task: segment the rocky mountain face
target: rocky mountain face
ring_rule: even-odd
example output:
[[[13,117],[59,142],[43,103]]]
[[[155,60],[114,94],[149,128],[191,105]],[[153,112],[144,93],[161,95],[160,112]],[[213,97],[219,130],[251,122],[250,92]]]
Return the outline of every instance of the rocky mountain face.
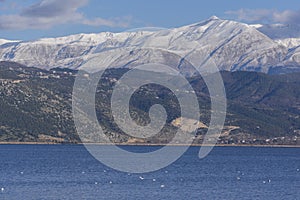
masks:
[[[74,81],[77,75],[77,71],[68,69],[58,69],[45,70],[38,68],[27,67],[20,64],[8,62],[0,62],[0,142],[36,142],[75,143],[80,142],[74,125],[72,113],[72,93]],[[280,75],[271,75],[255,72],[221,72],[224,81],[228,102],[227,116],[222,134],[218,141],[219,144],[285,144],[300,145],[300,93],[299,86],[300,82],[299,73]],[[144,86],[134,93],[130,102],[130,112],[133,119],[139,124],[147,124],[149,120],[149,109],[152,105],[159,104],[164,106],[168,115],[167,121],[163,130],[154,137],[143,139],[132,137],[122,131],[113,120],[110,106],[110,99],[115,82],[129,69],[112,69],[106,71],[100,80],[97,90],[95,107],[99,123],[112,142],[139,143],[166,143],[171,139],[178,128],[184,128],[177,125],[180,115],[178,103],[170,91],[157,85]],[[190,137],[195,137],[195,143],[201,143],[210,121],[210,97],[203,79],[198,76],[188,78],[198,98],[201,116],[199,130]],[[159,72],[151,72],[155,76],[160,76]],[[89,74],[88,79],[97,74]]]
[[[210,56],[220,70],[235,71],[252,71],[268,73],[286,73],[300,71],[300,28],[283,25],[249,25],[233,21],[223,20],[216,17],[212,17],[207,20],[197,23],[181,27],[171,29],[153,30],[140,30],[128,32],[116,33],[105,32],[97,34],[81,34],[55,38],[46,38],[33,41],[12,41],[0,40],[0,59],[4,61],[12,61],[20,63],[30,67],[38,67],[44,69],[49,69],[54,67],[58,67],[74,69],[79,69],[84,66],[85,70],[96,71],[109,67],[128,68],[147,63],[159,63],[183,70],[190,75],[189,64],[197,68],[199,61],[193,59],[201,55]],[[96,57],[100,61],[95,65],[85,65],[90,59]],[[190,63],[183,63],[184,58],[189,58]]]

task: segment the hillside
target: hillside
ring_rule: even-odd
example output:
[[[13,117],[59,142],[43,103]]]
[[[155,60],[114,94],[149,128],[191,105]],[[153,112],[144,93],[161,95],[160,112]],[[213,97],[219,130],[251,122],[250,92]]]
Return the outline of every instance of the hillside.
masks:
[[[0,106],[1,110],[0,123],[0,142],[41,142],[74,143],[80,142],[75,129],[72,117],[72,89],[77,72],[69,69],[53,69],[48,71],[37,68],[27,67],[16,63],[6,62],[0,62]],[[254,72],[227,72],[222,72],[228,100],[228,110],[224,130],[218,142],[222,144],[232,143],[239,144],[300,144],[300,92],[299,88],[300,80],[300,74],[270,75]],[[164,105],[168,114],[167,123],[162,131],[157,136],[144,140],[133,138],[121,131],[113,121],[110,106],[110,96],[115,83],[128,69],[113,69],[105,72],[98,87],[102,89],[96,94],[96,110],[99,122],[113,142],[131,142],[164,143],[170,140],[177,128],[176,121],[180,115],[178,108],[178,103],[170,91],[157,85],[148,85],[137,91],[131,101],[131,116],[140,124],[147,124],[149,120],[148,111],[151,106],[157,103]],[[190,77],[189,81],[198,95],[201,115],[201,124],[196,135],[195,143],[201,143],[203,135],[209,122],[210,112],[210,99],[205,85],[201,77]],[[159,72],[154,74],[159,77]]]

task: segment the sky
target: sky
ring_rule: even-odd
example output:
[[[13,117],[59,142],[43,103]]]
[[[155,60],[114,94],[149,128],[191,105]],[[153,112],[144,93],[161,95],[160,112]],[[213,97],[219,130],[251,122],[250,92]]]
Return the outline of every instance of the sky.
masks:
[[[268,24],[272,23],[293,24],[300,25],[300,1],[292,0],[279,1],[271,0],[257,0],[247,1],[225,0],[156,0],[51,0],[21,0],[17,1],[9,0],[0,0],[0,38],[7,39],[28,40],[32,40],[45,37],[55,37],[81,33],[97,33],[105,31],[116,32],[121,32],[130,29],[145,27],[155,27],[168,28],[177,27],[202,21],[214,15],[220,18],[233,20],[248,23],[261,23]]]

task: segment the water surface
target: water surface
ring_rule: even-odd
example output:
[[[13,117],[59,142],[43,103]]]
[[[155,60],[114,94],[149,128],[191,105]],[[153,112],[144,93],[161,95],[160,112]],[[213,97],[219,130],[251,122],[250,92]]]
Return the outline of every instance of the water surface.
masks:
[[[217,147],[204,159],[200,160],[197,156],[200,147],[191,147],[183,157],[170,166],[155,172],[143,174],[130,174],[116,171],[105,166],[91,156],[82,145],[0,145],[0,189],[0,199],[119,199],[147,199],[151,200],[164,199],[291,199],[300,199],[300,148],[275,148],[241,147]],[[136,152],[153,150],[157,147],[139,146],[126,146],[125,149]]]

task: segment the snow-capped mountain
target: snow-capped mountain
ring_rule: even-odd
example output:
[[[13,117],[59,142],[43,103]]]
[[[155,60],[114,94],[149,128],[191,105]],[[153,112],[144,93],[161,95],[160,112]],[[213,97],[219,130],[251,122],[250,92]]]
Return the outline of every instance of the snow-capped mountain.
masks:
[[[55,38],[48,38],[31,41],[10,41],[0,40],[0,54],[1,60],[18,62],[27,66],[33,66],[47,69],[55,67],[63,67],[75,69],[88,66],[87,70],[99,70],[108,67],[132,67],[141,64],[154,62],[168,65],[182,70],[188,74],[190,71],[190,65],[195,65],[200,61],[195,58],[200,54],[210,56],[220,70],[234,71],[239,70],[258,71],[268,73],[283,73],[287,72],[300,71],[300,29],[293,27],[281,25],[249,25],[233,21],[223,20],[213,16],[207,20],[197,23],[177,28],[156,30],[141,30],[118,33],[105,32],[97,34],[81,34]],[[83,65],[96,56],[97,58],[97,64],[91,65]]]
[[[272,24],[270,25],[254,25],[257,29],[258,30],[266,35],[272,39],[279,44],[280,44],[288,48],[288,52],[284,60],[281,64],[283,66],[288,66],[296,68],[299,66],[300,60],[300,26],[298,25],[292,25],[276,24]]]

